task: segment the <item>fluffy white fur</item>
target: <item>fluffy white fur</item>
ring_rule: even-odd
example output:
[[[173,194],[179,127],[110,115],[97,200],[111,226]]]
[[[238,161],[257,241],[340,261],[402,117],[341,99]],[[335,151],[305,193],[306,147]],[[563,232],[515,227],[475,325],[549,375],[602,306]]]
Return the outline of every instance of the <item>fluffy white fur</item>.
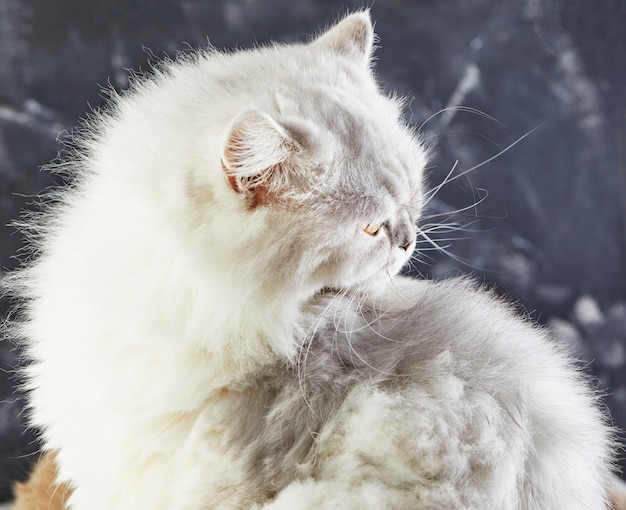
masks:
[[[32,362],[25,370],[33,425],[41,428],[45,449],[58,451],[59,479],[73,486],[72,510],[200,509],[217,508],[407,508],[604,509],[610,435],[587,387],[556,346],[489,295],[462,283],[411,282],[395,276],[413,252],[426,151],[401,120],[401,103],[380,92],[369,67],[374,35],[367,12],[349,16],[311,43],[267,47],[230,54],[209,50],[165,64],[89,121],[65,165],[73,182],[35,225],[38,256],[11,281],[26,310],[19,329]],[[375,236],[362,229],[380,223]]]

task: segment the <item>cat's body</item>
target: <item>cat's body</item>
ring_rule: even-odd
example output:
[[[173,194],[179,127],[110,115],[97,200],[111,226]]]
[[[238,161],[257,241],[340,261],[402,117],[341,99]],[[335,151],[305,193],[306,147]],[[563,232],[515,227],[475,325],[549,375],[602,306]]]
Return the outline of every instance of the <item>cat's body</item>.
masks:
[[[233,470],[221,469],[209,477],[220,489],[208,508],[247,508],[278,495],[266,508],[366,508],[373,509],[446,508],[542,509],[551,508],[603,508],[605,487],[589,468],[595,465],[602,476],[603,435],[598,433],[599,414],[589,410],[589,400],[578,377],[568,366],[567,357],[538,330],[518,320],[505,304],[462,280],[435,284],[397,278],[385,294],[355,300],[353,296],[319,295],[304,307],[316,330],[294,364],[278,360],[246,384],[223,392],[210,407],[223,410],[224,428],[220,435],[241,465]]]
[[[413,252],[426,152],[402,123],[399,103],[381,95],[368,67],[374,34],[367,13],[354,14],[308,45],[277,46],[229,55],[211,52],[168,65],[120,100],[79,139],[79,153],[68,165],[76,180],[37,228],[40,256],[11,281],[27,310],[19,329],[33,363],[25,370],[33,424],[41,428],[46,450],[56,452],[60,480],[71,487],[70,506],[75,510],[253,508],[487,508],[582,509],[605,508],[611,437],[592,395],[564,355],[537,330],[517,318],[494,298],[461,282],[433,284],[394,277]]]
[[[268,508],[392,508],[496,508],[501,509],[602,508],[606,492],[602,480],[575,466],[602,466],[598,456],[605,438],[597,430],[600,414],[590,409],[588,396],[557,346],[547,340],[541,332],[516,319],[511,310],[488,293],[474,289],[468,282],[456,281],[435,284],[396,278],[387,290],[364,297],[324,295],[314,301],[312,317],[322,317],[310,345],[306,345],[296,366],[270,368],[251,389],[246,408],[264,394],[268,412],[243,435],[243,455],[254,479],[279,494],[277,501]],[[577,431],[571,431],[575,415]]]

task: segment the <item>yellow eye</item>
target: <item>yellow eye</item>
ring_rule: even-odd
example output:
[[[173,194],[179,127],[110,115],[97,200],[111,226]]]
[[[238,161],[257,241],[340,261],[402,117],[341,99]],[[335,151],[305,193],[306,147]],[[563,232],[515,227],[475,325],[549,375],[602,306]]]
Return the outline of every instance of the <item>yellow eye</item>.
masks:
[[[374,223],[371,223],[367,224],[367,226],[363,228],[363,231],[370,235],[375,236],[377,235],[382,225],[379,223],[372,222]]]

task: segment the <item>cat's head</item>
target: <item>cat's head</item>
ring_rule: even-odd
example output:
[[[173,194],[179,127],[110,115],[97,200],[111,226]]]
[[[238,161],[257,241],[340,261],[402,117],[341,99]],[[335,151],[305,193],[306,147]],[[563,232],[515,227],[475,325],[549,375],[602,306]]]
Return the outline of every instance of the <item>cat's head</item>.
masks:
[[[257,98],[230,120],[220,139],[220,198],[227,206],[232,222],[230,242],[252,245],[260,264],[298,280],[311,289],[326,287],[343,288],[378,280],[396,274],[409,259],[415,247],[416,225],[422,202],[422,177],[427,158],[425,149],[403,120],[403,102],[380,91],[371,69],[374,35],[368,12],[360,12],[347,17],[310,43],[266,48],[248,57],[278,61],[267,67],[250,65],[258,74]],[[264,72],[275,73],[273,80],[260,74]],[[271,261],[262,257],[271,253]]]

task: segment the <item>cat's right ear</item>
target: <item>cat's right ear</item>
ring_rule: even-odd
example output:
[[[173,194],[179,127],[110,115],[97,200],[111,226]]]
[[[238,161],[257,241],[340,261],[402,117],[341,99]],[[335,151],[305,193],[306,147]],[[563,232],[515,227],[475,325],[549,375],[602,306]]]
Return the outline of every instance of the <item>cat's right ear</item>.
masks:
[[[247,203],[252,206],[260,205],[277,193],[288,178],[290,158],[301,151],[300,145],[274,119],[264,112],[254,109],[240,114],[233,120],[228,128],[221,155],[221,164],[228,183],[232,190],[245,196]]]
[[[374,46],[374,33],[370,15],[368,10],[363,10],[349,15],[328,30],[313,42],[314,45],[326,48],[337,54],[350,58],[366,66],[369,65]]]

